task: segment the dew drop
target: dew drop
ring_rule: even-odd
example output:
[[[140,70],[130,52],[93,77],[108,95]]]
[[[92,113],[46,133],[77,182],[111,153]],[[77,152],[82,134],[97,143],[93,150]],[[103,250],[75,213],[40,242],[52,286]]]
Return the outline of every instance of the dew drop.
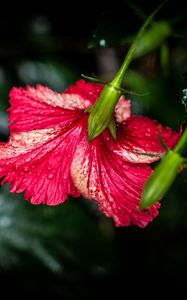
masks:
[[[149,144],[144,144],[145,149],[146,148],[149,148]]]
[[[95,192],[97,188],[95,187],[97,186],[91,186],[89,189],[89,191],[90,193]]]
[[[66,175],[68,174],[64,174],[63,177],[64,180],[66,180],[68,176]]]
[[[48,176],[48,179],[52,179],[54,175],[55,174],[50,173]]]
[[[26,157],[25,162],[27,162],[31,161],[31,158],[27,158]]]

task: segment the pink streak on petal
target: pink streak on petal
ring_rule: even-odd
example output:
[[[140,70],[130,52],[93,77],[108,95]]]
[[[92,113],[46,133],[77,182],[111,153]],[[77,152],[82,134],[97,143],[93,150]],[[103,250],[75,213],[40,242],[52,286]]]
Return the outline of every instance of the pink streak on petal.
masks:
[[[80,142],[75,153],[71,168],[72,177],[75,185],[84,197],[97,201],[101,210],[105,212],[106,215],[113,218],[117,226],[127,226],[133,224],[144,227],[158,215],[158,210],[159,204],[157,204],[145,211],[138,210],[142,191],[146,181],[152,172],[152,170],[147,164],[134,164],[122,161],[120,157],[112,152],[108,146],[109,132],[105,131],[102,136],[95,138],[91,143],[87,144],[87,139],[86,128],[84,128]]]
[[[14,123],[9,126],[11,131],[24,131],[38,129],[49,128],[53,127],[57,125],[62,127],[70,123],[72,119],[76,119],[80,114],[80,109],[87,107],[83,105],[87,102],[79,96],[75,95],[62,95],[52,91],[45,87],[41,86],[37,86],[37,88],[27,87],[27,89],[19,88],[13,88],[10,93],[10,99],[11,104],[9,121]],[[73,109],[73,105],[77,107],[77,110]]]
[[[80,195],[73,183],[70,172],[70,167],[80,134],[82,130],[82,125],[85,120],[82,120],[64,129],[60,128],[37,130],[21,133],[14,133],[7,144],[1,143],[0,146],[0,177],[4,177],[2,183],[10,182],[11,187],[11,191],[19,193],[25,191],[25,199],[31,199],[32,204],[39,204],[56,205],[65,201],[69,195],[76,197]]]
[[[171,128],[162,126],[155,121],[143,116],[132,116],[126,120],[123,124],[119,124],[117,128],[117,141],[110,139],[110,146],[113,151],[120,156],[126,161],[134,163],[150,163],[159,159],[159,157],[152,157],[148,154],[166,153],[164,149],[160,143],[159,138],[159,129],[163,139],[168,148],[173,149],[175,146],[181,134],[174,131],[173,132]],[[147,153],[148,155],[141,155],[142,153],[145,154]]]
[[[116,120],[118,123],[122,123],[123,122],[128,118],[130,117],[131,113],[131,102],[130,100],[126,100],[124,96],[121,96],[115,108],[115,114]]]
[[[95,83],[87,82],[83,80],[78,80],[75,85],[72,85],[67,88],[64,94],[65,95],[66,93],[72,95],[70,94],[78,95],[83,99],[89,101],[90,103],[88,106],[88,107],[93,104],[94,104],[98,97],[99,97],[104,85],[99,84]]]

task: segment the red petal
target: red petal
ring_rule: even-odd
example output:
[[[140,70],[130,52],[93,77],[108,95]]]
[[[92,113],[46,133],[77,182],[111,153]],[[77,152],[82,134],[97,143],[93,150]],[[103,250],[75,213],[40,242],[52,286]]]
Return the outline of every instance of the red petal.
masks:
[[[74,94],[78,95],[82,98],[86,100],[89,100],[91,105],[95,103],[96,99],[99,97],[104,85],[96,84],[97,83],[86,82],[83,80],[78,80],[75,85],[72,85],[68,87],[64,94],[68,93],[69,94]]]
[[[27,199],[31,198],[31,202],[34,204],[39,204],[56,205],[65,201],[68,195],[76,196],[80,195],[74,185],[70,173],[70,167],[74,153],[82,128],[82,121],[62,130],[62,128],[37,130],[21,133],[14,133],[7,144],[1,143],[0,146],[0,177],[4,176],[3,183],[9,182],[11,185],[11,192],[20,192],[25,191],[25,198]]]
[[[127,226],[131,224],[137,225],[141,227],[146,227],[147,223],[157,216],[159,204],[157,204],[145,211],[138,210],[142,190],[145,183],[152,171],[148,165],[144,164],[133,164],[122,161],[120,157],[112,152],[108,146],[108,134],[106,131],[103,135],[96,138],[90,143],[87,142],[86,127],[81,137],[81,141],[77,147],[74,157],[71,169],[72,178],[78,190],[87,198],[96,200],[99,204],[100,209],[104,211],[107,216],[113,217],[117,226]]]
[[[117,130],[117,142],[111,139],[110,144],[111,149],[116,153],[120,155],[124,160],[135,163],[150,163],[154,161],[160,158],[152,156],[148,154],[154,154],[166,152],[159,141],[159,131],[160,131],[162,138],[169,149],[173,149],[177,142],[180,137],[180,133],[174,132],[171,128],[162,126],[155,121],[143,116],[132,116],[126,120],[123,124],[119,124]]]
[[[24,131],[37,129],[50,128],[57,125],[62,126],[67,123],[69,123],[71,118],[76,118],[77,110],[79,114],[79,109],[84,109],[90,106],[91,102],[78,95],[68,94],[60,94],[53,91],[46,87],[39,85],[35,88],[28,86],[26,89],[22,88],[13,88],[10,93],[10,98],[11,108],[9,109],[10,113],[9,121],[14,123],[10,125],[10,129],[14,131]]]

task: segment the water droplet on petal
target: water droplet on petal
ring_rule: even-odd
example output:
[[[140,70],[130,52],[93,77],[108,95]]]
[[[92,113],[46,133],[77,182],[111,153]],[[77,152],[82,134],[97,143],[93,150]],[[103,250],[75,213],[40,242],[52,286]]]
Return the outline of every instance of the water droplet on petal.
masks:
[[[48,179],[52,179],[54,175],[55,174],[50,173],[48,176]]]
[[[27,162],[31,161],[31,158],[29,157],[25,159],[25,162]]]
[[[61,157],[57,157],[56,160],[58,162],[62,161],[61,160]]]
[[[89,189],[90,193],[95,192],[97,188],[95,187],[97,186],[91,186]]]
[[[144,144],[144,148],[149,148],[150,145],[148,144]]]

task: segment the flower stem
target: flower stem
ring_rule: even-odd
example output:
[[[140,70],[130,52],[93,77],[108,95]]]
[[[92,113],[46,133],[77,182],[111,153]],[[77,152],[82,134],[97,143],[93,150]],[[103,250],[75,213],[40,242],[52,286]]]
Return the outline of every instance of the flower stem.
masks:
[[[125,59],[117,73],[111,83],[111,85],[115,87],[120,88],[122,82],[125,74],[128,68],[131,61],[132,61],[138,40],[141,38],[146,28],[150,23],[155,15],[160,9],[167,1],[168,0],[166,0],[162,2],[155,10],[147,19],[140,29],[134,41],[129,49],[129,50],[125,58]]]
[[[88,120],[88,139],[89,143],[93,139],[99,135],[107,128],[108,128],[113,138],[116,139],[116,125],[113,116],[114,110],[117,103],[120,97],[123,93],[123,90],[121,88],[121,84],[126,71],[127,71],[129,65],[133,58],[137,44],[137,43],[144,32],[146,28],[160,8],[168,1],[164,0],[147,19],[140,29],[135,40],[131,46],[124,61],[121,66],[114,78],[110,83],[106,84],[101,93],[100,96],[97,100],[94,105],[89,108],[90,109],[85,111],[90,113]]]
[[[187,149],[187,128],[186,128],[179,141],[174,149],[175,152],[180,153],[185,149],[185,146]]]

